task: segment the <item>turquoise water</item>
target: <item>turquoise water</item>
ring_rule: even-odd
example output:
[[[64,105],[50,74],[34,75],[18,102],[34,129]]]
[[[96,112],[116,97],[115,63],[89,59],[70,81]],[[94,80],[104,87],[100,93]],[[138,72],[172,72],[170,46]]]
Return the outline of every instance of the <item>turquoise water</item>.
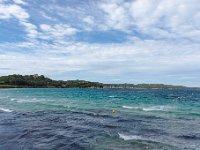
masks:
[[[200,90],[161,90],[117,89],[54,89],[4,89],[0,90],[0,149],[61,149],[128,149],[195,149],[200,149]],[[112,113],[112,109],[116,109],[116,113]]]

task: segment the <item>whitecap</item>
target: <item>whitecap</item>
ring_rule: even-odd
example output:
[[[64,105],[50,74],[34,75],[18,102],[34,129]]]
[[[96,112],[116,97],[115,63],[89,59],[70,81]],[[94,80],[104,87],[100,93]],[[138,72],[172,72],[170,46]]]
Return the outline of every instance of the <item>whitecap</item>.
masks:
[[[149,107],[145,107],[141,109],[144,111],[167,111],[172,109],[172,107],[168,106],[151,106]]]
[[[115,98],[115,96],[111,95],[112,96],[107,96],[110,98]]]
[[[4,108],[0,108],[0,111],[7,112],[12,112],[13,110],[8,109]]]
[[[28,101],[23,100],[18,100],[15,102],[20,103],[24,103]]]
[[[18,103],[31,103],[38,102],[38,100],[33,98],[34,99],[22,99],[15,101]]]
[[[134,107],[124,105],[124,106],[121,107],[128,109],[133,109]]]
[[[12,101],[15,101],[15,99],[13,98],[9,99]]]
[[[120,138],[126,141],[129,140],[144,140],[141,136],[135,135],[127,135],[119,133],[118,132],[119,138]]]

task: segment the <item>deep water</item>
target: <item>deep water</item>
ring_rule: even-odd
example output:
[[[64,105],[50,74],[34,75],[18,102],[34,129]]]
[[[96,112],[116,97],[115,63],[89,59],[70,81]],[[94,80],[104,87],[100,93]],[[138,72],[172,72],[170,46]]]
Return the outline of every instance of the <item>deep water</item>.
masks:
[[[78,150],[132,150],[130,149],[139,150],[151,149],[154,150],[200,150],[200,90],[172,90],[118,89],[58,89],[0,89],[0,150]],[[112,113],[113,108],[116,112]]]

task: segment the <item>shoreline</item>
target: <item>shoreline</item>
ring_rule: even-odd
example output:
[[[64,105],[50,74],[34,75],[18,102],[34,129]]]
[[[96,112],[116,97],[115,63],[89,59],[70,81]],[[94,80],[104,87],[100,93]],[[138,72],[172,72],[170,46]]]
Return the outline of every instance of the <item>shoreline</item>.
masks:
[[[81,87],[19,87],[15,86],[5,87],[1,87],[0,85],[0,90],[3,89],[39,89],[37,88],[42,89],[55,89],[53,88],[60,89],[133,89],[138,90],[136,89],[141,90],[188,90],[192,89],[193,90],[198,89],[196,90],[200,89],[200,88],[187,87],[183,88],[145,88],[129,87],[100,87],[102,88],[96,87],[83,87],[85,88]]]
[[[67,81],[59,80],[53,80],[43,75],[37,75],[39,74],[31,75],[18,75],[14,74],[16,75],[1,76],[0,79],[0,89],[7,88],[92,88],[99,89],[103,88],[114,89],[194,89],[199,87],[190,87],[179,85],[172,85],[157,83],[150,83],[152,84],[144,83],[137,84],[129,83],[103,83],[91,81],[82,80],[76,79],[78,80],[65,80]]]

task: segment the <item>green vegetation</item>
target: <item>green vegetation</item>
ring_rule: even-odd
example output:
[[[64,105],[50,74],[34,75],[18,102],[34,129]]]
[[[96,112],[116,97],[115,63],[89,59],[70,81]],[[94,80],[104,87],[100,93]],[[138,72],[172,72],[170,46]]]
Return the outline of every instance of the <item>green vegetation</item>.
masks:
[[[38,76],[40,75],[34,74],[36,75],[24,75],[26,76],[18,75],[14,75],[4,76],[0,77],[0,88],[16,88],[14,87],[21,88],[59,88],[102,88],[102,84],[101,83],[85,81],[81,80],[76,80],[62,81],[58,81],[47,78],[42,75]]]
[[[34,75],[24,75],[26,76],[18,75],[14,75],[4,76],[0,77],[0,88],[134,88],[157,89],[183,89],[188,87],[181,86],[177,86],[160,84],[115,84],[104,84],[96,82],[93,82],[81,80],[71,80],[65,81],[59,80],[61,81],[53,80],[42,75],[38,75],[36,74]]]
[[[182,89],[187,88],[189,87],[179,86],[170,85],[158,84],[104,84],[104,87],[111,88],[131,88],[146,89]]]

